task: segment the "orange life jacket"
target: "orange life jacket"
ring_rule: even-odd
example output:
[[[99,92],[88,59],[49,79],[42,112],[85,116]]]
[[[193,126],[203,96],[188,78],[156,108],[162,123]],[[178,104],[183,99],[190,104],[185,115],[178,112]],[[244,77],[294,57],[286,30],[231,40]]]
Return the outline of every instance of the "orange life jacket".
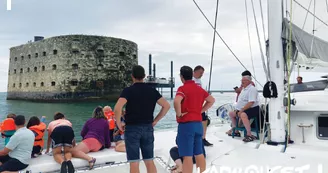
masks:
[[[16,128],[15,123],[13,118],[7,118],[1,123],[0,127],[0,131],[2,132],[7,131],[16,130]]]
[[[111,130],[115,129],[115,123],[114,112],[110,111],[108,112],[104,112],[105,115],[108,121],[109,125],[109,129]]]
[[[36,125],[29,127],[30,130],[34,132],[37,136],[35,137],[34,146],[41,146],[43,149],[44,143],[44,142],[43,138],[46,127],[46,124],[42,122],[41,121],[39,125]]]

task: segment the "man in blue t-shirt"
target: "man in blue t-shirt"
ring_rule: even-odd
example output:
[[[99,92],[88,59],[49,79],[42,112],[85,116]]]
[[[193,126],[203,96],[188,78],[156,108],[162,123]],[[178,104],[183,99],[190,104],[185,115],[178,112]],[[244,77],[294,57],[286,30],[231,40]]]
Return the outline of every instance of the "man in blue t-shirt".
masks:
[[[127,159],[130,163],[130,172],[139,172],[139,149],[141,149],[142,156],[146,166],[148,172],[153,173],[157,172],[155,165],[153,161],[154,155],[154,131],[153,127],[157,124],[160,119],[163,118],[168,111],[170,107],[170,105],[162,96],[156,89],[143,82],[145,75],[145,71],[143,67],[139,65],[133,67],[132,71],[132,75],[133,85],[124,89],[121,94],[119,99],[116,104],[114,110],[117,125],[119,129],[123,131],[121,120],[122,110],[123,107],[126,103],[126,112],[124,116],[126,126],[124,135],[127,155]],[[162,107],[160,111],[156,117],[153,116],[156,103]]]

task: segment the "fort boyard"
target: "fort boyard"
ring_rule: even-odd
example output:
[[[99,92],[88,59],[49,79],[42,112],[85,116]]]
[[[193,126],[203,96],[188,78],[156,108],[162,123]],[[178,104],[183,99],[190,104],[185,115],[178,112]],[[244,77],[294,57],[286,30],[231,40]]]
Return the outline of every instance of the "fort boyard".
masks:
[[[65,35],[63,36],[58,36],[45,39],[40,36],[35,36],[34,41],[30,41],[26,44],[10,48],[10,53],[8,78],[7,99],[12,100],[46,101],[50,102],[104,100],[112,101],[117,99],[122,89],[132,84],[131,75],[132,66],[138,64],[138,48],[136,43],[127,40],[116,38],[99,36],[81,35]]]

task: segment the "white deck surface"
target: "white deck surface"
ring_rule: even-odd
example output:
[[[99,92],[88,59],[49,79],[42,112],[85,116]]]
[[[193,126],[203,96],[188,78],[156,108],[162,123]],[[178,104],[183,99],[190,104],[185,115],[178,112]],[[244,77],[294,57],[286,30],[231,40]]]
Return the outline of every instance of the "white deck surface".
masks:
[[[281,172],[282,170],[274,166],[286,167],[283,169],[293,170],[296,172],[293,168],[302,169],[299,167],[304,166],[304,173],[328,173],[328,167],[327,161],[328,157],[328,147],[316,147],[305,145],[293,144],[295,145],[289,145],[285,153],[280,152],[284,149],[284,145],[276,146],[270,146],[266,144],[259,144],[259,140],[248,143],[242,141],[243,137],[237,137],[233,138],[226,135],[225,132],[229,129],[229,125],[214,124],[209,127],[206,139],[215,145],[212,147],[206,147],[207,158],[206,159],[207,169],[214,165],[218,172],[222,169],[228,169],[228,167],[235,169],[242,169],[244,172],[252,167],[258,169],[259,173],[264,173],[269,172],[265,169],[270,168],[273,172]],[[155,133],[155,156],[162,158],[163,161],[171,165],[174,165],[173,161],[169,159],[169,149],[175,145],[176,130],[168,130],[166,131],[159,131]],[[32,160],[28,170],[32,170],[32,172],[46,172],[58,170],[61,167],[56,163],[55,163],[52,156],[43,155],[40,157]],[[99,152],[89,154],[93,157],[97,158],[97,164],[103,164],[110,161],[121,162],[126,162],[126,154],[115,152],[113,148]],[[126,164],[122,164],[124,165],[99,168],[87,172],[94,173],[116,172],[125,173],[129,173],[129,166]],[[87,166],[87,162],[80,159],[73,159],[73,163],[76,168]],[[166,172],[170,172],[166,169],[156,161],[157,168],[159,173]],[[146,172],[145,168],[143,163],[140,163],[141,172]],[[318,172],[318,166],[323,165],[323,172]]]

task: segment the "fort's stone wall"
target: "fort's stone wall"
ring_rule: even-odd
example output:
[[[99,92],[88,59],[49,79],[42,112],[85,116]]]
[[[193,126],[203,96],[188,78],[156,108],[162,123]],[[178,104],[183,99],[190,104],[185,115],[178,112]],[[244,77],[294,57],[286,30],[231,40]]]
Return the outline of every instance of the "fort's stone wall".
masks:
[[[20,99],[42,101],[42,100],[51,101],[78,100],[103,99],[107,99],[111,100],[116,99],[123,88],[131,84],[131,72],[132,66],[138,64],[138,51],[137,44],[126,40],[109,37],[78,35],[62,36],[54,37],[10,48],[10,58],[8,82],[8,90],[7,99]]]

